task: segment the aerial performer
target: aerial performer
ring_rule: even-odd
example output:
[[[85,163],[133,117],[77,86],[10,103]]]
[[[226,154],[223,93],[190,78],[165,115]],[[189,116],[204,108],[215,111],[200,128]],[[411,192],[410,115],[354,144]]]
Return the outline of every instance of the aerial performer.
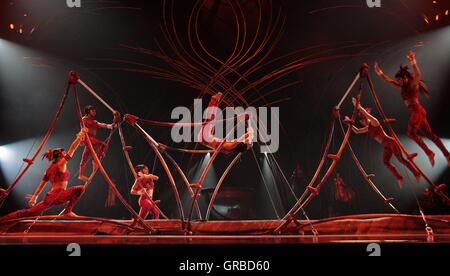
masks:
[[[407,66],[401,66],[396,75],[396,80],[392,79],[383,72],[377,63],[375,65],[375,71],[384,81],[400,90],[404,102],[411,114],[407,133],[409,138],[415,141],[427,155],[433,167],[435,164],[435,154],[425,143],[418,133],[420,132],[433,142],[442,152],[446,158],[449,166],[450,166],[450,154],[440,138],[434,133],[428,121],[426,111],[420,102],[420,96],[422,92],[429,98],[429,93],[427,87],[421,80],[421,71],[417,63],[416,56],[411,50],[407,56],[410,63],[414,70],[414,75],[410,72]]]
[[[150,213],[155,220],[159,219],[160,213],[156,205],[158,203],[153,201],[153,197],[154,187],[155,186],[154,182],[159,180],[158,176],[150,174],[147,166],[143,165],[137,165],[136,168],[137,178],[131,190],[131,194],[134,195],[140,196],[138,203],[139,203],[140,209],[139,215],[144,221]],[[132,226],[133,227],[137,224],[138,220],[134,219]]]
[[[386,133],[378,120],[374,116],[370,114],[371,110],[370,109],[359,106],[359,120],[363,127],[359,128],[353,125],[352,128],[353,132],[357,134],[367,134],[384,147],[384,164],[396,178],[400,187],[403,188],[404,182],[404,178],[397,169],[391,162],[392,157],[395,156],[401,164],[402,164],[414,174],[418,185],[421,178],[421,174],[408,159],[403,156],[400,146],[397,141]],[[351,120],[347,115],[344,120],[347,123],[351,123]],[[357,100],[353,97],[353,104],[357,106]]]
[[[252,146],[254,135],[254,131],[251,125],[251,121],[250,114],[245,114],[245,116],[240,116],[239,119],[244,120],[246,125],[248,124],[247,132],[238,139],[226,140],[215,137],[215,129],[214,122],[217,117],[217,113],[219,110],[219,103],[223,96],[223,93],[218,93],[212,97],[209,103],[206,116],[206,121],[203,125],[200,131],[199,135],[199,139],[203,145],[214,150],[219,148],[219,146],[223,143],[221,151],[226,152],[231,152],[235,151],[240,152],[244,152],[250,149]]]
[[[85,107],[85,116],[82,118],[83,124],[88,130],[88,134],[94,149],[100,160],[103,158],[106,152],[107,148],[107,144],[103,141],[97,138],[96,134],[99,128],[112,130],[117,126],[114,124],[107,124],[96,122],[95,118],[97,114],[96,107],[90,105]],[[87,182],[91,180],[95,174],[98,168],[98,166],[94,159],[92,162],[92,172],[90,177],[86,177],[85,173],[88,162],[92,156],[90,151],[87,145],[85,143],[85,148],[82,157],[80,165],[79,174],[79,179],[82,181]]]
[[[67,204],[63,216],[66,217],[77,217],[72,211],[74,206],[84,192],[84,186],[75,186],[68,189],[68,183],[70,176],[70,172],[67,167],[67,163],[70,161],[78,147],[83,142],[88,131],[88,129],[82,129],[79,133],[67,152],[63,148],[49,149],[44,153],[43,158],[47,159],[51,163],[38,187],[33,195],[27,195],[28,200],[29,209],[21,210],[15,212],[0,218],[0,222],[27,217],[40,214],[45,211],[57,205]],[[51,189],[40,203],[36,203],[41,193],[48,182],[51,184]]]

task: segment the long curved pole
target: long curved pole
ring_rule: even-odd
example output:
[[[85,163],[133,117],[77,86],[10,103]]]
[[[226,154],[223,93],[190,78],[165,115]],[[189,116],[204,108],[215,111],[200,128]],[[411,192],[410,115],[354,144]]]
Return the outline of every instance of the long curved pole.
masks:
[[[241,158],[242,154],[243,153],[239,153],[229,165],[223,174],[221,178],[216,186],[213,194],[211,198],[210,202],[208,206],[207,212],[205,217],[206,221],[209,221],[210,213],[213,207],[213,205],[221,187],[223,182],[231,170],[239,159]]]

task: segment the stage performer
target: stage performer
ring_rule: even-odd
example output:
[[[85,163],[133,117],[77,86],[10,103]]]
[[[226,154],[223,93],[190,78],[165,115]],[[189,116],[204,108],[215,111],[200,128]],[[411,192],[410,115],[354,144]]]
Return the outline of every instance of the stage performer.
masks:
[[[88,130],[88,134],[94,149],[99,158],[102,159],[106,153],[107,147],[106,143],[97,138],[96,133],[99,128],[112,130],[117,126],[114,124],[108,124],[100,123],[95,120],[97,113],[95,106],[86,106],[84,110],[85,111],[85,115],[82,119],[84,125]],[[86,144],[82,157],[80,165],[79,174],[79,179],[82,181],[87,182],[91,180],[96,172],[97,172],[98,166],[94,159],[92,162],[92,172],[89,178],[85,176],[85,172],[88,162],[92,156],[90,150]]]
[[[153,201],[153,197],[154,187],[155,186],[154,181],[158,181],[159,177],[155,175],[150,174],[147,166],[143,165],[136,166],[137,178],[131,190],[131,194],[140,196],[139,201],[140,210],[139,215],[144,221],[150,213],[156,221],[158,219],[160,214],[158,209],[156,205],[158,203]],[[135,218],[131,226],[133,227],[137,224],[137,220]]]
[[[217,113],[219,110],[219,103],[223,96],[223,93],[218,93],[212,97],[208,106],[206,117],[207,117],[206,122],[202,127],[199,134],[199,139],[203,145],[207,147],[212,149],[216,149],[224,142],[222,149],[223,152],[234,152],[232,151],[244,152],[250,149],[252,146],[254,135],[254,131],[251,125],[251,119],[249,113],[242,117],[248,124],[248,131],[244,135],[237,139],[230,140],[225,141],[214,136],[215,132],[215,128],[214,123],[217,117]]]
[[[408,137],[417,143],[427,155],[433,167],[435,164],[435,154],[425,143],[418,133],[420,132],[433,142],[442,152],[446,158],[449,166],[450,166],[450,154],[440,138],[434,133],[427,118],[427,112],[421,104],[420,101],[420,96],[421,92],[425,93],[427,97],[430,95],[425,84],[421,80],[421,71],[417,63],[416,56],[411,50],[407,57],[414,70],[414,75],[410,72],[407,66],[401,66],[400,69],[396,75],[396,80],[393,80],[382,71],[378,64],[375,64],[375,71],[384,81],[400,90],[404,102],[411,114],[407,133]]]
[[[347,185],[346,184],[343,179],[339,173],[337,173],[336,176],[333,181],[334,183],[334,195],[335,201],[339,201],[341,202],[348,203],[354,198],[355,194],[353,190]]]
[[[387,135],[380,123],[375,117],[370,114],[370,109],[363,108],[362,106],[359,106],[359,113],[360,123],[365,127],[359,128],[353,125],[352,128],[355,134],[364,134],[366,133],[379,143],[384,147],[384,163],[386,167],[390,170],[397,180],[401,189],[404,184],[404,178],[399,172],[395,166],[391,162],[392,156],[395,156],[398,160],[401,163],[411,171],[414,175],[418,184],[420,181],[421,175],[419,171],[414,167],[412,163],[403,156],[400,146],[395,139]],[[351,123],[351,119],[347,116],[344,121],[347,123]],[[357,100],[353,97],[353,103],[356,107]]]
[[[67,165],[68,161],[70,161],[74,153],[84,139],[89,129],[82,129],[75,140],[72,144],[67,153],[62,149],[50,149],[42,156],[52,163],[46,172],[38,187],[33,195],[28,195],[29,203],[30,208],[25,210],[20,210],[0,218],[0,222],[37,215],[55,206],[65,204],[67,203],[63,216],[66,217],[77,217],[72,211],[75,204],[82,194],[84,190],[84,186],[78,186],[67,188],[70,175]],[[51,184],[51,190],[40,203],[36,203],[41,193],[48,182]]]

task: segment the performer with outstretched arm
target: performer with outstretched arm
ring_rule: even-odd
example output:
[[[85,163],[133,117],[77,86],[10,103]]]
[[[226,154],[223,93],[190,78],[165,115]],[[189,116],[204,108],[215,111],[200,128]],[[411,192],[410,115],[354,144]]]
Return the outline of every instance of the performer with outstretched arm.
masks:
[[[215,132],[214,120],[216,120],[219,109],[219,103],[223,96],[223,93],[218,93],[212,97],[208,106],[207,118],[207,122],[203,125],[199,134],[199,139],[203,145],[212,149],[216,149],[223,143],[222,151],[227,152],[236,151],[243,152],[251,148],[254,136],[254,132],[251,126],[251,123],[249,123],[249,129],[244,135],[237,139],[230,140],[225,141],[214,136]],[[244,119],[248,122],[251,122],[247,114]]]
[[[150,174],[147,166],[143,165],[136,166],[137,178],[131,190],[131,194],[140,196],[139,201],[140,210],[139,215],[144,221],[150,213],[155,220],[159,219],[159,211],[154,202],[153,203],[154,182],[159,180],[158,176]],[[137,224],[137,220],[135,218],[131,226],[133,227]]]
[[[84,125],[88,130],[88,134],[93,146],[96,153],[101,160],[104,156],[107,149],[107,144],[99,139],[98,139],[96,135],[99,128],[112,130],[117,125],[113,124],[106,124],[97,122],[95,119],[97,112],[95,106],[86,106],[84,110],[85,111],[85,115],[82,119]],[[85,172],[88,162],[91,157],[91,153],[86,144],[85,147],[80,165],[79,174],[79,178],[81,181],[88,182],[93,176],[97,172],[98,166],[94,159],[92,162],[92,172],[89,178],[85,176]]]
[[[34,194],[28,196],[30,209],[20,210],[0,218],[0,222],[19,218],[28,217],[39,214],[55,206],[68,203],[62,216],[69,217],[77,217],[72,211],[75,204],[82,194],[84,190],[84,186],[78,186],[67,188],[70,175],[70,173],[67,167],[67,162],[69,162],[82,141],[83,142],[88,131],[87,129],[82,129],[75,140],[72,144],[67,153],[62,149],[50,149],[42,156],[52,163],[50,167],[46,171],[45,175],[39,185]],[[51,190],[44,198],[41,202],[37,203],[37,200],[48,182],[51,184]]]
[[[392,79],[383,72],[377,63],[375,65],[375,71],[384,81],[401,91],[401,95],[411,114],[408,130],[408,137],[415,141],[427,155],[433,167],[435,164],[435,154],[425,143],[422,138],[418,135],[419,131],[434,143],[442,152],[446,158],[450,167],[450,154],[449,152],[441,140],[433,131],[428,121],[426,111],[420,102],[420,95],[422,91],[429,97],[429,92],[425,85],[421,80],[421,71],[417,63],[415,54],[411,50],[407,56],[414,71],[414,75],[409,71],[407,66],[402,66],[396,75],[396,80]]]
[[[375,117],[370,114],[370,110],[360,106],[359,111],[360,123],[364,126],[361,128],[357,128],[356,126],[352,126],[354,133],[359,134],[366,134],[366,133],[383,146],[384,150],[384,163],[386,167],[390,170],[397,180],[401,189],[404,184],[404,178],[397,169],[391,162],[392,157],[395,156],[401,164],[402,164],[406,167],[413,173],[416,178],[417,183],[419,183],[421,176],[420,172],[416,170],[412,163],[403,156],[400,146],[395,139],[387,135],[380,123]],[[353,104],[356,105],[357,104],[357,100],[353,97]],[[346,117],[345,122],[349,122],[352,120],[348,117]]]

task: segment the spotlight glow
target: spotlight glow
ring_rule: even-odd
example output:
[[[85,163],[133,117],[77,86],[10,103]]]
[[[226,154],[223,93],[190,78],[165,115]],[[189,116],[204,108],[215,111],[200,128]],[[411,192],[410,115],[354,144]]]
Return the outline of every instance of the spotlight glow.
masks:
[[[7,146],[0,146],[0,160],[4,161],[8,161],[11,157],[11,151],[9,150]]]

